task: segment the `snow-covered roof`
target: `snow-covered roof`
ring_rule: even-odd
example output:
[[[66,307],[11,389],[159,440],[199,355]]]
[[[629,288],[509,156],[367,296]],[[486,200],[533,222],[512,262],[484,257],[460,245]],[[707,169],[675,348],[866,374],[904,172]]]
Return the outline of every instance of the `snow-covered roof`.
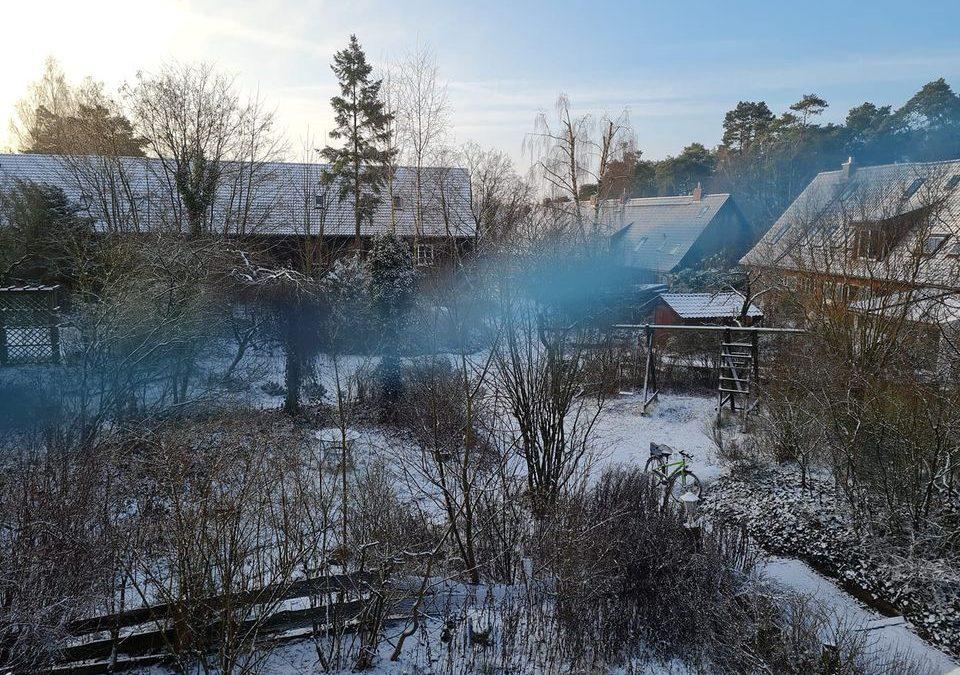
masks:
[[[57,186],[93,217],[99,230],[144,231],[163,228],[186,229],[185,213],[176,189],[170,162],[157,158],[104,158],[93,156],[70,157],[33,154],[0,154],[0,189],[8,188],[17,180]],[[275,162],[259,163],[223,162],[218,188],[208,219],[211,232],[228,235],[289,235],[320,234],[353,236],[355,227],[351,199],[339,200],[337,184],[321,185],[321,176],[326,164]],[[418,235],[472,237],[475,231],[470,209],[470,182],[466,170],[453,167],[425,167],[420,173],[423,198],[423,216]],[[386,188],[371,221],[363,221],[360,234],[367,236],[394,230],[405,237],[416,233],[416,171],[408,167],[397,168],[392,183],[393,201]]]
[[[957,287],[960,274],[960,160],[938,162],[890,164],[822,172],[816,176],[753,248],[741,260],[741,264],[790,270],[809,270],[824,274],[840,274],[849,278],[894,280],[913,285]],[[854,256],[856,231],[865,225],[873,225],[890,234],[893,243],[880,260]],[[935,251],[919,256],[927,236],[945,237]]]
[[[633,267],[664,272],[668,272],[676,268],[730,198],[730,194],[707,194],[698,197],[691,195],[629,199],[625,200],[604,200],[599,203],[598,218],[599,225],[622,240],[628,264]],[[593,205],[582,204],[581,209],[594,209]]]
[[[740,317],[745,298],[742,294],[731,292],[719,292],[717,293],[662,293],[659,297],[680,317],[686,319],[703,319],[736,318]],[[755,305],[751,303],[748,308],[747,317],[762,317],[762,311]]]
[[[951,324],[960,322],[960,293],[950,293],[933,289],[921,289],[914,291],[899,292],[882,296],[876,296],[851,303],[850,307],[853,311],[890,317],[902,317],[912,322],[941,325]]]

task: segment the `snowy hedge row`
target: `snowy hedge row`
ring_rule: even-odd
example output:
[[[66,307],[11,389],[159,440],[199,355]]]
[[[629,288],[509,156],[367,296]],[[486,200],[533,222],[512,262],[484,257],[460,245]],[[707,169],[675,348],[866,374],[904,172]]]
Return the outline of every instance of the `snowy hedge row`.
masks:
[[[716,522],[726,520],[744,524],[753,539],[764,549],[774,554],[799,557],[824,572],[841,580],[853,594],[866,594],[878,605],[892,606],[912,622],[922,637],[960,656],[960,571],[942,561],[910,558],[875,537],[856,533],[846,519],[831,480],[818,477],[808,478],[806,491],[802,488],[799,475],[795,471],[779,468],[751,471],[718,479],[704,496],[703,513]]]

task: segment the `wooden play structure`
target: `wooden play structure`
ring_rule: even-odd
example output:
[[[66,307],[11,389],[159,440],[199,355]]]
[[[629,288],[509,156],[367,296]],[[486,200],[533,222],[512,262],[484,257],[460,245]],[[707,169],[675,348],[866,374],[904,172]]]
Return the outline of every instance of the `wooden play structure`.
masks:
[[[806,332],[802,329],[751,326],[747,327],[716,325],[632,324],[618,324],[611,327],[616,331],[628,331],[636,334],[636,352],[638,365],[643,360],[642,410],[645,415],[658,396],[656,357],[657,343],[655,338],[658,331],[686,331],[710,334],[717,333],[719,357],[717,361],[716,376],[718,399],[717,412],[718,420],[725,406],[729,405],[731,412],[749,413],[756,405],[760,379],[760,334],[797,334]]]

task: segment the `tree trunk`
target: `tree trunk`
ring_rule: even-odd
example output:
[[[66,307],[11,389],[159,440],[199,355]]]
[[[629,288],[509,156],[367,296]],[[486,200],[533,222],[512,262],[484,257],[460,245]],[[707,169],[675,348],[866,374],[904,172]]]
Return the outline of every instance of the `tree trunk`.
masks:
[[[299,413],[301,408],[300,401],[300,393],[302,381],[302,361],[296,331],[296,319],[293,311],[286,317],[285,362],[285,386],[286,390],[283,408],[284,412],[291,415]]]

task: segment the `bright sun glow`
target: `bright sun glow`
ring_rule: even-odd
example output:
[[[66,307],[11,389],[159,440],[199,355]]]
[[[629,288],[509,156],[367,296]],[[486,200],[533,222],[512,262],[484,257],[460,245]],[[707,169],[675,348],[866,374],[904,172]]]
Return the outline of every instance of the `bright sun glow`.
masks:
[[[182,47],[188,44],[192,24],[187,3],[176,0],[32,0],[7,4],[3,9],[5,30],[0,41],[0,114],[3,119],[0,125],[0,149],[10,143],[7,117],[30,83],[38,77],[48,56],[56,57],[69,78],[74,81],[93,73],[111,88],[134,75],[138,69],[147,68],[174,52],[183,53]]]

